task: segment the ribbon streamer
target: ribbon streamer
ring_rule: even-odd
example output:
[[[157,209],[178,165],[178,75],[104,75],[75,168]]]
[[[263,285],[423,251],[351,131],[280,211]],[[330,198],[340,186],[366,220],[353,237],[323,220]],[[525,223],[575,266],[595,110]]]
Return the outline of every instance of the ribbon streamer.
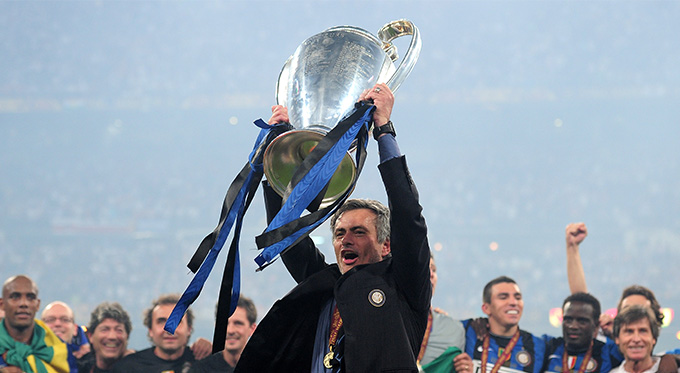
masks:
[[[293,176],[284,197],[284,205],[262,235],[256,238],[258,248],[266,247],[255,260],[260,270],[272,263],[274,258],[283,251],[296,244],[330,216],[333,211],[346,200],[352,190],[365,161],[368,129],[374,106],[360,102],[352,114],[327,134],[306,158]],[[167,319],[164,329],[173,334],[187,309],[198,297],[234,224],[235,228],[224,271],[218,301],[215,331],[213,339],[213,353],[224,349],[228,319],[235,310],[240,294],[240,259],[238,251],[243,218],[254,196],[263,175],[262,159],[265,149],[274,138],[293,127],[288,124],[269,126],[261,120],[254,123],[262,129],[246,164],[233,181],[226,194],[218,225],[215,230],[204,238],[188,264],[189,269],[196,274]],[[358,142],[356,155],[357,177],[352,185],[344,195],[329,206],[301,217],[302,212],[311,205],[318,204],[318,195],[324,190],[345,154],[356,138]]]
[[[188,265],[195,275],[175,306],[164,327],[166,331],[173,334],[189,306],[197,299],[231,230],[232,225],[237,221],[237,231],[240,232],[240,225],[244,214],[253,197],[263,173],[262,156],[269,142],[281,133],[291,128],[289,125],[270,126],[261,120],[254,122],[258,127],[262,128],[255,142],[253,150],[249,156],[249,160],[231,184],[225,197],[219,223],[213,232],[204,238]],[[235,264],[232,269],[233,273],[230,277],[234,283],[229,287],[232,298],[238,299],[240,288],[240,271]],[[238,237],[235,233],[231,248],[233,260],[238,260],[236,254],[238,250]],[[235,310],[236,302],[230,302],[228,316]],[[227,277],[229,266],[226,267],[224,276]],[[224,344],[224,338],[221,343]]]
[[[344,195],[330,206],[300,218],[301,214],[326,186],[343,158],[355,139],[359,140],[357,154],[357,180],[364,162],[367,142],[368,127],[371,121],[374,106],[366,103],[358,103],[353,113],[330,131],[304,160],[288,185],[282,208],[270,223],[263,234],[256,238],[256,243],[263,251],[254,259],[260,270],[272,263],[275,257],[298,242],[329,217],[334,210],[348,197],[354,186],[353,184]]]

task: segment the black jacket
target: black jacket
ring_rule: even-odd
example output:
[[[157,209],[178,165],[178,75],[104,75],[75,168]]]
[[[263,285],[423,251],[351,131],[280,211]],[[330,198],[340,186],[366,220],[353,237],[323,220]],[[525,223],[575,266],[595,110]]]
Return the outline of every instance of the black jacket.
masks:
[[[316,328],[321,308],[334,296],[343,321],[344,335],[344,364],[347,372],[417,372],[416,359],[426,326],[431,295],[429,272],[430,255],[425,221],[421,213],[417,191],[408,171],[404,156],[386,161],[379,166],[388,197],[391,214],[391,256],[378,263],[356,266],[342,276],[336,264],[328,265],[310,239],[306,239],[283,255],[284,261],[299,285],[275,304],[261,321],[245,348],[237,365],[236,372],[306,372],[310,371]],[[368,299],[375,290],[384,292],[384,302],[378,307]]]

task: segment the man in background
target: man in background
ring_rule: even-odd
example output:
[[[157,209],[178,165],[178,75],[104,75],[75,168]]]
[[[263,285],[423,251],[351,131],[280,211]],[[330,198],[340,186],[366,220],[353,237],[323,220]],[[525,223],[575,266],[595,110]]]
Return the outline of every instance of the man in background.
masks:
[[[148,329],[148,336],[154,346],[124,357],[114,367],[114,372],[127,373],[175,373],[186,372],[196,359],[192,350],[187,346],[191,335],[194,316],[192,310],[188,310],[175,331],[174,335],[164,331],[164,324],[181,296],[174,294],[162,296],[152,302],[152,306],[145,311],[144,323]]]
[[[57,372],[69,372],[76,369],[75,359],[69,354],[67,345],[41,321],[34,319],[41,304],[38,295],[38,288],[34,281],[25,275],[12,276],[4,282],[2,289],[2,298],[0,298],[0,308],[4,310],[5,316],[0,327],[0,368],[9,372],[31,372],[46,371],[48,367]]]
[[[96,373],[111,372],[114,365],[128,353],[127,346],[132,327],[129,315],[120,304],[104,302],[99,305],[92,311],[90,322],[88,328],[88,336],[91,342],[92,347],[92,351],[78,361],[79,373]]]
[[[484,286],[482,311],[488,316],[488,332],[479,338],[471,319],[463,322],[466,329],[466,353],[472,357],[475,373],[481,369],[508,372],[540,373],[543,366],[545,354],[545,343],[543,339],[534,336],[530,333],[519,328],[519,323],[523,310],[523,298],[519,287],[513,279],[505,276],[501,276],[490,281]],[[463,367],[462,372],[469,372],[473,371]]]
[[[49,326],[52,331],[68,345],[70,351],[76,359],[79,359],[90,351],[90,345],[84,329],[75,324],[74,312],[66,303],[59,301],[54,301],[46,306],[41,315],[41,319],[45,324]]]
[[[245,346],[256,327],[257,311],[255,306],[251,299],[241,295],[238,301],[236,310],[228,320],[227,332],[224,350],[216,353],[207,358],[196,362],[192,366],[190,372],[195,373],[226,372],[232,372],[238,361]]]
[[[590,373],[608,372],[614,367],[620,364],[623,358],[613,340],[608,339],[604,342],[597,339],[601,308],[599,301],[592,295],[585,293],[576,293],[567,297],[563,303],[563,319],[562,326],[564,335],[560,338],[551,338],[547,343],[548,358],[544,372],[563,372],[567,370],[577,372],[586,371]]]
[[[659,365],[661,358],[652,355],[659,333],[659,327],[654,316],[646,306],[635,305],[623,309],[616,317],[614,321],[614,334],[616,342],[625,359],[621,365],[612,371],[614,373],[632,373],[655,372],[659,371]]]

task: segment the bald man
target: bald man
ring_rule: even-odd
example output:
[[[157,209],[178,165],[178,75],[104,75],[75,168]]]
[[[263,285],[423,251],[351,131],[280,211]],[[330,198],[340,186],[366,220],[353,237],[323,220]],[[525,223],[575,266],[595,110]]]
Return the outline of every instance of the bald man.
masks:
[[[41,321],[34,319],[40,305],[37,285],[28,277],[24,275],[12,276],[4,282],[2,289],[2,298],[0,298],[0,309],[4,309],[5,317],[0,325],[0,366],[4,372],[35,372],[47,370],[48,366],[57,372],[69,372],[76,367],[75,360],[68,352],[67,345]]]
[[[84,330],[79,326],[75,322],[74,314],[71,308],[65,303],[61,301],[54,301],[46,306],[41,315],[41,320],[60,338],[68,345],[71,352],[77,360],[90,351],[90,345]]]

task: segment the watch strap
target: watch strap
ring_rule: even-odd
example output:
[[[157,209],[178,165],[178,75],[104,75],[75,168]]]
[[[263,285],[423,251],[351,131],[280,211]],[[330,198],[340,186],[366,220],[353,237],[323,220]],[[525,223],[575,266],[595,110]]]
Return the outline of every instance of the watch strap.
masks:
[[[392,121],[388,121],[387,123],[381,126],[374,126],[372,133],[376,141],[381,135],[386,133],[396,137],[396,132],[394,128]]]

